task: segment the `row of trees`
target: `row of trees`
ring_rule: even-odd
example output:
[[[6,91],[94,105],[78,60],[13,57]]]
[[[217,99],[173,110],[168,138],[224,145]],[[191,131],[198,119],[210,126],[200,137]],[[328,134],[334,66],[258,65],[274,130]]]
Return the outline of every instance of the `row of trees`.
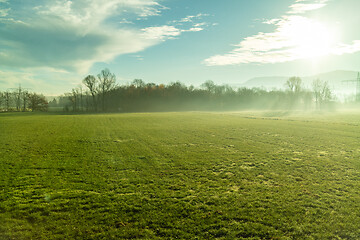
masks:
[[[97,112],[101,111],[104,112],[108,110],[108,95],[117,87],[116,83],[116,76],[107,69],[103,69],[96,77],[93,75],[89,75],[83,79],[82,84],[84,84],[76,88],[73,88],[71,92],[65,94],[57,100],[55,98],[48,104],[52,107],[63,107],[67,111],[71,110],[74,111],[90,111]],[[85,86],[85,91],[83,87],[83,86]]]
[[[27,91],[19,86],[19,88],[8,90],[0,93],[0,111],[48,111],[48,103],[45,96],[32,92]]]
[[[329,86],[328,82],[317,79],[312,82],[312,92],[311,90],[307,90],[302,87],[302,82],[301,78],[297,77],[291,77],[286,81],[285,85],[289,91],[293,94],[293,98],[296,99],[301,95],[305,95],[313,100],[317,109],[320,109],[328,105],[334,100],[334,97]]]
[[[71,111],[90,111],[94,112],[117,111],[129,112],[144,111],[164,111],[199,110],[230,110],[253,109],[321,109],[329,107],[332,103],[333,97],[327,82],[319,80],[315,80],[311,90],[303,88],[301,79],[297,77],[289,78],[285,84],[287,90],[273,90],[269,91],[259,88],[241,88],[235,89],[228,85],[217,85],[210,80],[205,82],[198,88],[191,86],[187,86],[179,82],[174,82],[166,85],[162,84],[146,83],[140,79],[136,79],[129,84],[125,85],[116,85],[116,76],[107,69],[103,69],[97,76],[89,75],[83,79],[82,84],[70,92],[59,98],[50,102],[50,106],[62,107],[66,110]]]
[[[319,80],[313,81],[311,90],[303,88],[302,81],[299,77],[292,77],[287,80],[285,84],[286,90],[273,90],[269,91],[259,88],[239,88],[235,89],[228,85],[216,85],[213,81],[209,80],[205,82],[198,88],[192,86],[187,86],[180,82],[174,82],[166,85],[164,84],[146,83],[140,79],[133,80],[130,84],[122,85],[116,85],[116,76],[107,69],[103,69],[98,75],[88,75],[82,80],[82,85],[48,103],[43,95],[30,92],[20,87],[9,91],[0,92],[0,111],[47,111],[48,106],[62,108],[67,111],[81,112],[79,111],[94,112],[119,111],[126,112],[155,111],[210,110],[232,110],[255,109],[323,109],[331,106],[333,100],[333,96],[327,82]]]

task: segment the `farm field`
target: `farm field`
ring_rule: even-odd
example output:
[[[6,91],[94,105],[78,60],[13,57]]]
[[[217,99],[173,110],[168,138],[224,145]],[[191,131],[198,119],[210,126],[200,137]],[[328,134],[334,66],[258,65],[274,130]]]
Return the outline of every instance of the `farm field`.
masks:
[[[360,239],[360,113],[319,114],[304,116],[299,114],[289,115],[278,112],[237,112],[215,113],[186,112],[182,113],[156,113],[76,115],[17,113],[0,113],[0,239],[245,239]]]

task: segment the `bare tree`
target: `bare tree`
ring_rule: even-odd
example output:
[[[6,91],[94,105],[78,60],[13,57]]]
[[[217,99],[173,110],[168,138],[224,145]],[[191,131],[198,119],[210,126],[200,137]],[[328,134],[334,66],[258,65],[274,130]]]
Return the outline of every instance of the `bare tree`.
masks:
[[[21,110],[21,106],[22,94],[22,89],[20,84],[19,86],[14,93],[16,106],[16,110],[19,111]]]
[[[5,91],[4,93],[5,107],[6,111],[9,111],[10,110],[11,98],[11,93],[9,91]]]
[[[295,76],[290,78],[286,81],[285,85],[290,91],[295,93],[299,93],[301,90],[302,81],[300,77],[295,77]]]
[[[315,79],[312,84],[314,96],[315,98],[316,107],[317,109],[321,108],[322,105],[331,101],[333,97],[332,94],[332,93],[327,81],[322,81],[319,79]]]
[[[97,110],[96,98],[97,92],[96,79],[93,75],[89,75],[84,79],[83,80],[83,84],[88,88],[93,100],[93,107],[96,112]]]
[[[131,84],[132,85],[133,85],[137,88],[144,88],[146,86],[145,82],[141,79],[134,79]]]
[[[79,105],[79,89],[77,88],[74,89],[73,88],[71,94],[69,98],[72,102],[73,106],[73,110],[75,113],[78,109]]]
[[[83,111],[83,88],[81,84],[78,89],[79,91],[80,96],[79,103],[80,111]]]
[[[24,91],[22,92],[23,110],[21,111],[26,111],[27,104],[28,100],[28,95],[30,94],[26,91]]]
[[[97,75],[99,83],[98,87],[99,89],[99,93],[101,94],[102,102],[102,111],[105,111],[105,104],[106,96],[111,90],[115,88],[116,77],[115,74],[111,73],[109,69],[104,69]]]
[[[0,92],[0,110],[1,112],[4,101],[4,93]]]

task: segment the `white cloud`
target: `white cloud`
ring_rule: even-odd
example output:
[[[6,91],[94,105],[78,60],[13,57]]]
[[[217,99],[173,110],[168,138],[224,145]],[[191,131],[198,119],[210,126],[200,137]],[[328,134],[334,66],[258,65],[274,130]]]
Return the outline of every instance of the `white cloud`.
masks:
[[[180,29],[170,25],[162,25],[164,26],[154,27],[150,27],[142,29],[143,31],[143,36],[145,39],[154,40],[158,40],[162,41],[170,39],[174,39],[177,36],[181,35],[182,32],[198,32],[204,30],[203,28],[199,27],[191,27],[188,29]]]
[[[197,23],[192,26],[196,27],[199,27],[207,25],[207,23],[203,22],[199,23]]]
[[[167,9],[155,1],[149,0],[66,0],[62,1],[56,1],[42,7],[38,7],[37,11],[40,15],[51,17],[51,18],[55,17],[73,25],[78,25],[83,27],[86,29],[90,27],[93,28],[103,23],[105,20],[114,15],[120,15],[124,13],[131,12],[141,17],[146,17],[159,15],[162,9]]]
[[[142,28],[136,28],[135,24],[130,27],[124,27],[119,23],[109,22],[109,18],[131,14],[142,18],[157,15],[166,8],[154,0],[65,0],[47,2],[47,5],[34,7],[33,14],[26,16],[26,24],[20,20],[11,18],[0,20],[0,61],[4,66],[34,68],[43,66],[81,73],[86,73],[95,62],[109,62],[119,55],[139,52],[149,47],[178,36],[185,32],[201,31],[199,27],[180,28],[170,25]]]
[[[200,14],[194,15],[190,15],[186,17],[181,19],[182,20],[176,21],[174,22],[192,22],[196,19],[201,19],[202,17],[209,16],[208,14],[198,13]]]
[[[8,12],[12,9],[8,8],[6,9],[0,9],[0,17],[4,17],[8,16]]]
[[[354,53],[360,51],[360,41],[354,41],[348,44],[340,42],[337,37],[337,32],[330,27],[316,20],[299,15],[289,14],[279,18],[266,21],[264,23],[276,26],[273,32],[266,33],[260,32],[252,36],[247,37],[237,45],[235,45],[233,50],[226,54],[212,56],[203,62],[209,66],[222,65],[232,65],[248,63],[258,63],[262,64],[287,62],[302,59],[306,59],[334,55],[340,55],[348,53]],[[311,4],[315,1],[303,0],[297,0],[295,4],[307,4],[309,5],[306,11],[312,9],[316,9]],[[315,3],[326,5],[327,0],[320,0]],[[292,5],[291,9],[300,11],[300,7]],[[301,12],[305,11],[304,7]]]
[[[183,18],[179,20],[174,20],[169,23],[173,24],[182,25],[186,23],[200,24],[204,24],[204,25],[207,23],[196,23],[194,22],[202,19],[205,17],[209,16],[209,14],[200,13],[196,15],[190,15]]]
[[[145,39],[152,40],[164,41],[169,39],[173,39],[178,36],[182,34],[184,32],[198,32],[204,30],[204,28],[202,28],[208,24],[203,22],[199,23],[194,22],[201,19],[204,17],[209,15],[207,14],[200,13],[196,15],[191,15],[186,17],[179,20],[176,20],[169,22],[169,25],[157,26],[153,27],[149,27],[142,29],[143,33],[142,35]],[[180,25],[183,27],[181,28],[177,27],[173,25]],[[185,26],[189,26],[186,29]]]
[[[185,29],[180,31],[183,32],[197,32],[205,30],[203,29],[205,28],[197,27],[191,27],[190,29]]]
[[[169,38],[172,38],[181,34],[181,30],[173,26],[165,25],[164,26],[154,27],[150,27],[143,29],[144,34],[143,35],[145,39],[160,40],[165,40]]]
[[[360,40],[353,40],[351,44],[347,44],[339,43],[336,49],[335,47],[332,52],[333,54],[338,55],[348,54],[355,53],[360,51]]]
[[[124,18],[120,21],[118,22],[121,24],[134,24],[134,22],[132,21],[127,20],[129,19]]]
[[[329,0],[319,0],[312,3],[309,3],[309,1],[303,1],[299,0],[301,1],[296,1],[296,3],[290,6],[290,8],[291,10],[287,13],[292,14],[296,14],[303,13],[314,10],[322,8],[326,6],[326,2]]]

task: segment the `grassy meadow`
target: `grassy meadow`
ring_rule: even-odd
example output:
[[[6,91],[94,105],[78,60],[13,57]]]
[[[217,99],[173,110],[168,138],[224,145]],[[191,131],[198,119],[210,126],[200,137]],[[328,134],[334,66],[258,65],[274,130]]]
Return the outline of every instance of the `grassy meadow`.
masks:
[[[242,239],[360,239],[360,113],[319,114],[306,116],[295,114],[290,116],[281,112],[246,112],[208,113],[189,112],[185,113],[156,113],[76,115],[17,113],[0,113],[0,239]]]

